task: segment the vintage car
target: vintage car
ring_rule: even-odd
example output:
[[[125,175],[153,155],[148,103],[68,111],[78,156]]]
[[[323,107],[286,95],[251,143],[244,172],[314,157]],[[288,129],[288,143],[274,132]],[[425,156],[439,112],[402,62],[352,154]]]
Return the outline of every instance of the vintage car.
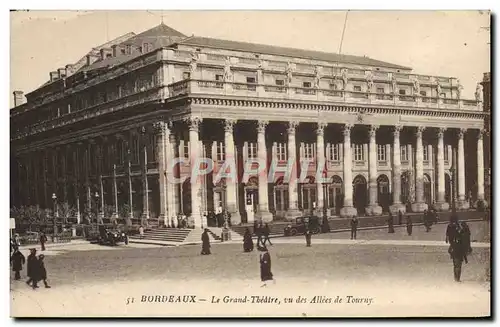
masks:
[[[309,229],[313,234],[317,234],[321,232],[320,218],[316,216],[306,216],[302,217],[298,217],[290,224],[284,229],[284,236],[293,236],[298,234],[300,235],[305,234],[306,228],[310,228]]]
[[[104,226],[99,226],[99,238],[98,240],[99,244],[104,245],[111,245],[113,246],[120,242],[125,242],[123,243],[128,244],[128,236],[123,232],[117,229],[113,229],[107,228]]]

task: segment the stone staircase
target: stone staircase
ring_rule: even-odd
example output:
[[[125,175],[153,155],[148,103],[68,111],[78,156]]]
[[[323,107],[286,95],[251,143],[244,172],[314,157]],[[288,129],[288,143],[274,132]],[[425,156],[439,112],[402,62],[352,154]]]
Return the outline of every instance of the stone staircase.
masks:
[[[144,236],[142,240],[166,241],[170,242],[183,243],[189,236],[193,230],[191,229],[166,228],[165,228],[159,228],[155,229],[149,229],[144,232]],[[138,234],[129,237],[132,240],[141,240]]]
[[[223,240],[221,238],[223,228],[213,227],[209,227],[209,233],[215,240],[219,241]],[[231,241],[242,241],[243,239],[243,235],[238,232],[234,230],[231,229]]]

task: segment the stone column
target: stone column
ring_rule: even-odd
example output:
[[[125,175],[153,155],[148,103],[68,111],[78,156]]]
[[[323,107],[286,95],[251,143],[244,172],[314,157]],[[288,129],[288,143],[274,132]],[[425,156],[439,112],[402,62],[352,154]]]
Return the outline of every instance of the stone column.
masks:
[[[484,161],[483,146],[483,142],[484,130],[479,130],[478,138],[477,143],[477,170],[478,174],[477,181],[477,185],[478,189],[477,194],[477,199],[480,200],[484,201],[486,203],[485,199],[484,180]]]
[[[159,184],[160,205],[160,209],[159,220],[161,226],[161,221],[165,226],[169,227],[169,212],[167,206],[167,199],[166,156],[166,123],[163,121],[159,121],[154,123],[154,129],[156,136],[156,144],[151,145],[157,147],[158,158],[157,162],[158,166]]]
[[[237,179],[238,175],[236,170],[236,172],[231,171],[234,175],[226,179],[226,201],[227,209],[231,216],[231,222],[234,226],[241,223],[241,216],[238,210],[237,201],[238,201],[237,192]],[[224,128],[225,132],[224,142],[225,144],[225,158],[226,162],[230,164],[231,169],[238,169],[236,164],[237,160],[235,153],[235,148],[233,132],[234,126],[237,122],[236,120],[226,119]]]
[[[117,142],[112,142],[114,143],[111,143],[112,177],[112,186],[113,210],[112,217],[111,217],[113,221],[117,219],[118,219],[118,198],[117,177],[117,151],[116,146]]]
[[[459,130],[458,137],[457,157],[458,161],[458,198],[457,207],[461,210],[465,210],[469,208],[469,202],[466,198],[465,183],[465,164],[464,141],[464,135],[468,129],[463,128]]]
[[[148,155],[147,152],[148,139],[149,133],[144,125],[140,130],[140,146],[141,148],[139,161],[141,166],[141,171],[143,198],[142,203],[143,201],[143,208],[141,216],[141,224],[146,225],[148,224],[147,220],[150,218],[149,207],[149,188],[147,174]]]
[[[324,134],[324,130],[327,126],[327,123],[323,122],[319,122],[316,131],[317,136],[316,147],[316,158],[317,168],[316,168],[319,173],[316,179],[316,183],[317,189],[316,191],[317,195],[317,210],[316,214],[320,217],[323,217],[323,212],[326,212],[325,202],[324,195],[324,186],[322,182],[323,177],[323,173],[326,162],[325,155]]]
[[[392,187],[393,195],[393,203],[390,207],[390,212],[394,215],[398,214],[399,212],[406,213],[406,206],[401,203],[401,165],[400,142],[400,133],[403,127],[399,125],[394,126],[393,135],[393,165],[392,169],[393,171],[393,183]]]
[[[96,173],[98,181],[99,192],[100,196],[99,200],[100,200],[99,210],[98,217],[98,222],[99,224],[103,224],[105,200],[104,197],[104,188],[102,175],[103,169],[102,163],[103,157],[102,152],[103,144],[97,144],[96,142],[96,152],[97,156],[96,169]]]
[[[60,148],[60,152],[62,156],[61,165],[62,174],[63,190],[63,201],[67,203],[69,205],[67,190],[67,154],[66,147]]]
[[[415,165],[416,169],[416,202],[412,204],[412,212],[422,212],[428,209],[428,205],[424,201],[424,187],[423,178],[424,180],[423,171],[423,132],[426,128],[422,126],[418,126],[416,134],[416,161]]]
[[[176,156],[176,138],[173,132],[173,125],[174,124],[170,123],[167,125],[168,129],[166,131],[166,137],[168,137],[168,141],[166,151],[168,153],[167,166],[167,204],[168,212],[170,219],[170,226],[174,227],[178,226],[178,221],[177,217],[179,208],[179,184],[173,183],[174,172],[174,168],[172,162]]]
[[[28,161],[24,165],[31,164],[33,161],[34,165],[33,176],[35,189],[34,190],[35,200],[35,204],[40,206],[41,204],[40,200],[39,187],[40,180],[39,176],[40,166],[39,157],[40,159],[38,152],[35,151],[32,156],[27,159]],[[22,199],[26,200],[28,196],[22,198]],[[29,182],[28,181],[25,177],[25,183]]]
[[[192,173],[194,169],[198,169],[194,165],[198,163],[199,152],[199,126],[203,120],[201,118],[193,116],[189,116],[186,120],[189,125],[189,148],[190,152],[189,155],[191,171]],[[202,219],[200,211],[201,202],[200,201],[200,181],[191,179],[191,220],[193,221],[195,228],[202,228]]]
[[[369,205],[366,209],[367,215],[372,216],[382,215],[382,208],[378,204],[378,196],[377,173],[377,154],[376,133],[379,127],[380,126],[375,125],[371,125],[369,132],[369,176]]]
[[[443,211],[448,211],[450,207],[448,203],[445,200],[445,180],[444,157],[444,153],[445,149],[444,144],[444,133],[447,128],[440,128],[438,131],[437,159],[437,170],[438,174],[437,183],[437,193],[436,210]]]
[[[80,183],[79,160],[81,159],[79,155],[79,148],[78,144],[74,147],[73,158],[74,180],[74,193],[76,205],[77,224],[80,224],[81,220],[81,216],[80,199],[79,194],[80,196]]]
[[[344,205],[340,212],[341,217],[352,217],[357,216],[357,209],[353,207],[353,201],[352,166],[352,157],[351,144],[350,133],[353,126],[352,124],[346,124],[343,131],[344,137],[343,151],[344,191]]]
[[[90,155],[89,151],[90,143],[89,141],[84,148],[84,174],[85,196],[85,201],[87,208],[87,212],[88,218],[93,225],[93,222],[91,218],[94,212],[92,208],[92,196],[90,184]]]
[[[127,176],[128,187],[129,205],[129,214],[127,218],[125,218],[127,227],[132,225],[133,213],[134,208],[133,205],[133,187],[132,180],[131,163],[132,157],[130,146],[131,148],[130,141],[126,140],[126,162],[124,163],[125,167],[125,171]]]
[[[52,200],[49,201],[49,197],[47,185],[48,181],[47,180],[47,168],[48,170],[47,163],[47,152],[44,150],[42,153],[42,159],[43,177],[42,175],[43,185],[44,201],[43,201],[45,208],[51,208],[50,204]],[[28,196],[30,196],[30,193],[28,189]],[[29,180],[27,185],[28,186],[29,184]]]
[[[258,215],[260,219],[264,222],[269,222],[273,220],[273,217],[269,210],[268,197],[268,180],[267,157],[267,151],[265,135],[266,129],[267,124],[268,126],[268,121],[258,121],[257,132],[257,155],[260,162],[264,163],[264,168],[260,172],[258,176],[259,210]]]
[[[287,131],[288,137],[288,145],[287,149],[288,155],[288,160],[293,163],[292,168],[290,174],[290,179],[288,184],[289,188],[288,191],[289,203],[289,207],[286,214],[287,218],[292,219],[302,215],[298,208],[298,190],[297,169],[296,148],[296,144],[295,135],[297,126],[299,125],[299,121],[290,121],[288,127]]]

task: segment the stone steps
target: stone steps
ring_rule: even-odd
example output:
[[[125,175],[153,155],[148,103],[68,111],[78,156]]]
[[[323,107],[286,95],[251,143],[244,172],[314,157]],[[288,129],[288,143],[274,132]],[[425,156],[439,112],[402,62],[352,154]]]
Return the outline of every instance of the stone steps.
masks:
[[[191,233],[191,229],[164,228],[158,228],[156,229],[150,229],[145,231],[143,239],[155,240],[160,241],[178,242],[180,243],[184,242],[188,238]],[[136,235],[129,237],[132,239],[140,239],[140,235]]]

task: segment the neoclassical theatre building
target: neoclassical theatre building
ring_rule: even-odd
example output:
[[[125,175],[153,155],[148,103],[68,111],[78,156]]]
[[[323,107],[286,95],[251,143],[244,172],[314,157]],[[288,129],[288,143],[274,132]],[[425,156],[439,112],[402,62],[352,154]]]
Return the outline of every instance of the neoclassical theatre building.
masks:
[[[419,75],[410,68],[369,58],[185,35],[163,24],[140,34],[130,33],[92,50],[78,61],[50,72],[48,82],[30,93],[14,92],[16,106],[10,110],[11,130],[11,202],[13,206],[31,205],[52,208],[52,195],[76,208],[78,220],[94,209],[104,221],[118,219],[129,224],[145,219],[176,227],[178,214],[186,215],[196,227],[206,226],[203,213],[225,209],[230,212],[232,223],[286,219],[313,212],[336,218],[411,210],[420,213],[431,205],[445,212],[455,201],[458,211],[484,198],[483,128],[487,113],[483,112],[482,85],[478,84],[475,99],[463,99],[459,80],[451,77]],[[241,180],[247,159],[259,159],[267,163],[265,173],[274,163],[277,173],[270,181],[264,172]],[[212,158],[213,172],[191,182],[193,158]],[[234,157],[239,180],[227,178],[216,181],[215,176],[227,159]],[[284,168],[289,161],[295,163],[289,179],[284,178]],[[184,158],[178,165],[170,164],[174,158]],[[177,177],[182,183],[172,183]]]

